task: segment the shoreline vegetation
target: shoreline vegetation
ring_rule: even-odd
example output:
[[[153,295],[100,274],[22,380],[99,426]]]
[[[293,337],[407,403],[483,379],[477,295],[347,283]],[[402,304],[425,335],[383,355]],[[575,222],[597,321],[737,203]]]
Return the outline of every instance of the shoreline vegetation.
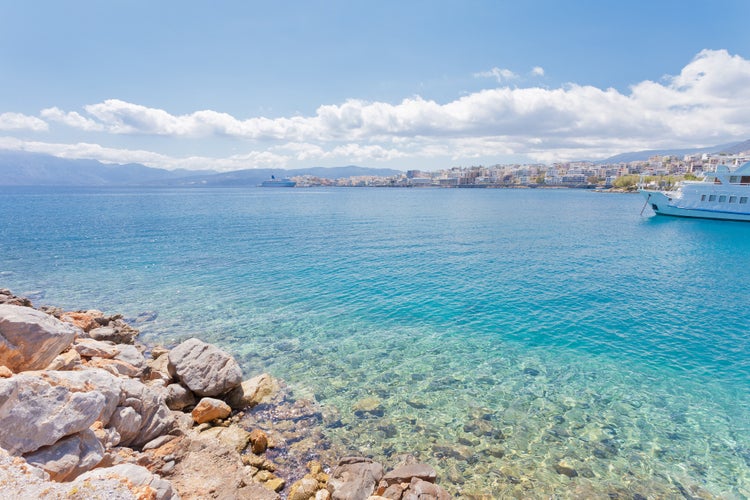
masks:
[[[169,348],[138,342],[138,332],[118,315],[108,315],[98,310],[69,311],[47,306],[35,307],[30,300],[0,288],[0,488],[8,498],[206,499],[211,498],[269,500],[286,498],[292,500],[447,499],[452,497],[440,483],[434,468],[410,455],[401,455],[387,468],[365,456],[337,456],[321,432],[321,411],[313,401],[295,399],[284,383],[263,372],[245,380],[240,366],[229,353],[193,337]]]

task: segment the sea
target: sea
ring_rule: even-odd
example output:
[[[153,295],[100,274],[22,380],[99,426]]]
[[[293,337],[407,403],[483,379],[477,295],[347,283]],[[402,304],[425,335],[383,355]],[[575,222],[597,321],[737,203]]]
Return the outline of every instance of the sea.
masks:
[[[192,335],[219,345],[240,359],[246,378],[265,371],[285,381],[297,397],[316,402],[335,424],[322,429],[332,446],[389,463],[408,453],[436,467],[442,485],[458,498],[750,498],[750,224],[656,217],[640,196],[565,189],[260,188],[181,189],[0,187],[0,287],[32,298],[34,304],[121,313],[139,328],[144,341],[169,346]]]

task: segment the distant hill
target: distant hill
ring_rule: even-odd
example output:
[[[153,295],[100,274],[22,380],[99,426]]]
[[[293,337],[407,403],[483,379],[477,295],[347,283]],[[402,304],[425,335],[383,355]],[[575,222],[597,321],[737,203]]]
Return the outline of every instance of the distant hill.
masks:
[[[401,174],[401,171],[390,169],[381,169],[353,166],[346,166],[342,167],[316,167],[286,170],[278,169],[249,169],[206,175],[196,175],[173,179],[164,179],[157,183],[161,185],[178,186],[255,186],[266,180],[270,179],[272,175],[278,178],[293,177],[307,175],[329,179],[346,178],[354,176],[392,176]]]
[[[19,151],[0,151],[0,185],[7,186],[117,186],[140,185],[197,174],[195,171],[183,170],[169,170],[153,168],[138,164],[105,164],[95,160],[67,159],[44,154]],[[215,171],[203,171],[198,173],[209,174]]]
[[[365,175],[386,176],[399,175],[400,171],[389,169],[378,169],[354,166],[336,167],[332,168],[316,167],[292,170],[272,169],[250,169],[219,173],[212,170],[195,171],[182,169],[170,170],[149,167],[139,164],[107,164],[94,160],[66,159],[44,154],[21,151],[10,151],[0,150],[0,186],[199,186],[227,187],[232,186],[255,186],[274,175],[278,177],[289,177],[303,175],[311,175],[329,179]]]
[[[596,162],[602,164],[627,163],[637,161],[646,161],[649,157],[657,155],[662,156],[682,156],[690,154],[701,154],[705,153],[718,154],[723,153],[734,154],[750,150],[750,139],[743,142],[726,144],[702,148],[684,149],[648,150],[633,152],[619,154]]]

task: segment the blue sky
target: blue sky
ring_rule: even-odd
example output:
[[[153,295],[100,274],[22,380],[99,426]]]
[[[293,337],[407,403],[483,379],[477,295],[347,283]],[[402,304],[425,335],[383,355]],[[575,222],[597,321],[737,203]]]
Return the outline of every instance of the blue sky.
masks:
[[[163,168],[236,168],[358,165],[432,170],[460,165],[597,159],[632,150],[711,145],[750,139],[750,4],[747,0],[683,1],[387,1],[196,2],[192,1],[0,1],[0,148],[43,152],[70,158],[91,158],[117,163],[138,162]]]

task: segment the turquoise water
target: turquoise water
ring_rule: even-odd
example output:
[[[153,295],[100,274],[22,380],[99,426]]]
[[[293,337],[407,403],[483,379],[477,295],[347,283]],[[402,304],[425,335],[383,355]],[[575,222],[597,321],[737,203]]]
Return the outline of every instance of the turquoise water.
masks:
[[[750,224],[672,219],[653,216],[639,197],[571,190],[270,189],[113,190],[2,188],[0,192],[0,286],[33,297],[35,303],[122,313],[130,317],[154,311],[157,319],[139,325],[146,339],[167,344],[194,333],[237,354],[248,376],[264,370],[287,381],[299,397],[315,398],[327,413],[327,434],[338,447],[387,460],[408,451],[435,465],[444,483],[459,498],[635,497],[750,498],[750,315],[745,284],[750,283]]]

